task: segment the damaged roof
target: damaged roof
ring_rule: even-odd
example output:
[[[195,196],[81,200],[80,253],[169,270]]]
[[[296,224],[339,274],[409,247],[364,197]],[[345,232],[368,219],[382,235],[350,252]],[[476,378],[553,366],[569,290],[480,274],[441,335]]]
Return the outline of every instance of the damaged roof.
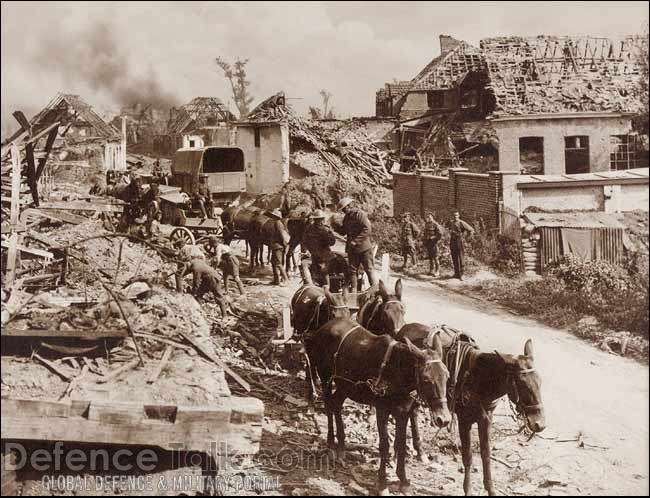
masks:
[[[227,109],[219,98],[215,97],[196,97],[186,104],[177,109],[176,115],[171,119],[168,125],[168,134],[180,134],[190,130],[220,122],[224,122],[236,120],[236,116]]]
[[[640,66],[637,58],[639,37],[628,36],[618,40],[590,36],[568,37],[537,36],[533,37],[500,37],[481,40],[480,44],[489,77],[488,87],[494,95],[496,102],[495,115],[511,115],[584,111],[637,112],[641,104],[635,88],[640,76]]]
[[[99,137],[111,140],[119,140],[120,136],[119,132],[109,124],[107,123],[78,95],[58,93],[55,97],[46,107],[33,117],[30,122],[35,133],[45,128],[56,121],[69,122],[71,118],[76,119],[80,119],[88,123]]]
[[[486,88],[494,97],[496,105],[493,115],[498,116],[569,112],[613,112],[636,113],[643,107],[637,87],[641,72],[639,57],[640,36],[628,36],[618,39],[587,36],[561,37],[540,35],[536,37],[503,37],[487,38],[480,41],[480,49],[455,39],[455,46],[433,60],[407,84],[394,87],[404,95],[412,91],[449,89],[457,86],[471,71],[486,75]],[[376,92],[378,102],[387,97],[387,87]]]

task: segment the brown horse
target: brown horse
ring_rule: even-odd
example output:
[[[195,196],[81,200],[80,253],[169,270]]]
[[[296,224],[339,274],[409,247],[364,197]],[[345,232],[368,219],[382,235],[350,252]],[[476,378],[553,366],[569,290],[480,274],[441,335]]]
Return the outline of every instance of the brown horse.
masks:
[[[365,302],[361,306],[357,315],[357,321],[364,327],[376,334],[386,334],[393,336],[405,325],[405,308],[402,302],[402,284],[401,279],[398,279],[395,285],[395,293],[390,295],[384,283],[380,279],[376,293],[371,293]]]
[[[408,492],[409,486],[405,468],[406,442],[406,432],[409,416],[417,403],[410,394],[415,391],[431,410],[433,422],[439,427],[445,427],[450,420],[446,397],[447,370],[442,361],[442,346],[439,340],[434,345],[434,349],[422,351],[409,343],[400,343],[385,335],[377,336],[352,320],[335,318],[316,331],[306,333],[304,342],[313,372],[312,376],[320,378],[328,421],[328,446],[335,447],[333,421],[335,417],[338,443],[336,456],[343,459],[345,450],[345,433],[342,415],[342,405],[347,398],[376,408],[381,461],[378,477],[378,491],[383,493],[387,489],[386,470],[389,449],[388,422],[390,415],[394,417],[396,425],[395,449],[397,456],[397,473],[402,491]]]
[[[295,251],[299,245],[301,245],[306,229],[309,224],[309,218],[306,216],[295,217],[297,216],[292,216],[288,218],[286,223],[287,229],[290,235],[290,239],[286,256],[286,271],[289,272],[293,268],[294,271],[298,266],[295,259]]]
[[[446,365],[450,368],[454,386],[448,390],[449,404],[451,410],[457,415],[464,470],[464,491],[466,495],[471,494],[472,452],[471,443],[471,427],[475,422],[478,426],[480,447],[483,469],[483,481],[485,489],[491,496],[496,494],[491,473],[491,462],[490,433],[493,413],[499,398],[507,395],[517,412],[524,417],[527,427],[536,433],[545,429],[545,418],[541,395],[541,378],[535,368],[532,341],[530,339],[525,343],[523,355],[517,356],[481,352],[476,345],[465,340],[469,336],[457,334],[454,338],[451,334],[445,339],[444,357]],[[441,334],[431,328],[421,324],[413,323],[403,327],[395,339],[428,348]],[[457,371],[455,367],[457,357],[460,360]],[[417,419],[410,422],[417,424]]]
[[[330,293],[327,287],[322,288],[311,284],[306,284],[297,290],[291,300],[291,321],[296,339],[302,341],[305,333],[315,331],[333,318],[350,318],[350,313],[347,303],[347,294],[345,290],[339,295]],[[311,371],[309,364],[309,358],[307,358],[305,374],[307,383],[306,390],[306,395],[310,407],[313,407],[314,393]]]

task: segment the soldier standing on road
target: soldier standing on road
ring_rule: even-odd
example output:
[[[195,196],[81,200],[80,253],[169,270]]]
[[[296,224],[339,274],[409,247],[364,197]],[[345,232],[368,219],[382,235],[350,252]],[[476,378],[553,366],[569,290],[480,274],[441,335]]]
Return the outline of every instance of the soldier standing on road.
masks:
[[[430,212],[426,217],[426,221],[424,231],[424,245],[429,262],[430,269],[429,270],[429,274],[437,277],[439,276],[439,265],[438,244],[442,236],[442,228],[435,220],[432,214]]]
[[[367,274],[370,286],[375,285],[378,281],[374,268],[373,245],[370,237],[372,227],[367,215],[364,211],[353,206],[354,199],[347,197],[341,200],[339,204],[339,209],[344,213],[343,224],[343,231],[347,237],[346,246],[346,252],[348,256],[348,261],[352,271],[352,281],[357,283],[358,288],[358,277],[359,267],[363,267],[363,269]]]
[[[417,255],[416,242],[420,233],[420,228],[412,221],[409,211],[403,214],[403,221],[401,231],[401,239],[402,253],[404,261],[403,268],[405,271],[408,267],[408,259],[410,257],[414,266],[417,266]]]
[[[473,234],[474,230],[470,225],[461,219],[458,211],[455,211],[451,220],[447,222],[446,226],[450,233],[450,249],[454,270],[454,278],[463,279],[463,260],[464,256],[463,235],[465,233]]]
[[[274,226],[272,240],[270,244],[271,256],[271,263],[274,277],[273,281],[273,285],[280,285],[289,280],[284,265],[286,249],[290,240],[290,236],[282,220],[282,214],[279,209],[275,209],[267,214],[276,221]]]

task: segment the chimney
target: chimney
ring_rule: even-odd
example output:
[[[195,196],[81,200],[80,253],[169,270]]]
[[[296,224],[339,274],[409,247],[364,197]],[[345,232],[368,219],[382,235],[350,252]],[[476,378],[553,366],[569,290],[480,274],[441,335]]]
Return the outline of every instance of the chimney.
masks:
[[[449,35],[439,35],[439,39],[441,52],[441,56],[446,54],[458,46],[461,42]]]

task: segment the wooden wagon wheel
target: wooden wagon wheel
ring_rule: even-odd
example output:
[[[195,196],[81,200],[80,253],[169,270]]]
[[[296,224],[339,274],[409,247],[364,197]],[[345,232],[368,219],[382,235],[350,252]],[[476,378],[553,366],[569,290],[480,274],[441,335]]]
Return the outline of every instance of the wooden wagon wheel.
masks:
[[[190,230],[184,227],[177,227],[172,230],[170,235],[170,239],[174,245],[177,241],[182,240],[186,244],[191,245],[195,245],[195,240],[194,236]]]

